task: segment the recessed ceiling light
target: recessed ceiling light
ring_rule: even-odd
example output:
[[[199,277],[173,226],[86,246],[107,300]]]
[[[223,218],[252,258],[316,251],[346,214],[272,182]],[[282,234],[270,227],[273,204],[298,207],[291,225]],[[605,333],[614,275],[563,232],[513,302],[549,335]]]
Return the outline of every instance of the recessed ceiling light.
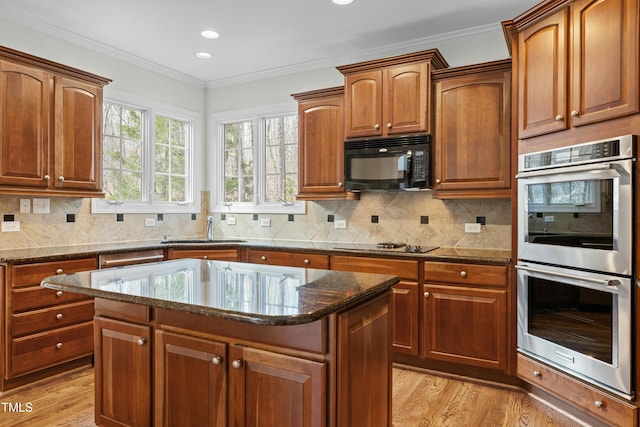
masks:
[[[353,3],[354,0],[332,0],[334,4],[342,6],[345,5],[349,5],[349,4]]]
[[[214,56],[213,55],[207,52],[198,52],[194,55],[198,58],[201,59],[210,59]]]
[[[202,37],[209,39],[216,39],[220,37],[220,34],[215,31],[211,30],[205,30],[200,33]]]

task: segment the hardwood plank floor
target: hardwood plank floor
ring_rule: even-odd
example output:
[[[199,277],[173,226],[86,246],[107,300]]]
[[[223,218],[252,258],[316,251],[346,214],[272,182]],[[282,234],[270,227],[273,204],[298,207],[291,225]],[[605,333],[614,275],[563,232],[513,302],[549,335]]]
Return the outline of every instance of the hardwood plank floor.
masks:
[[[550,408],[546,407],[515,388],[490,386],[461,379],[405,369],[393,368],[393,427],[418,427],[422,426],[439,427],[476,427],[549,426],[574,427],[583,425]],[[94,427],[94,380],[92,367],[84,367],[0,394],[0,427]]]

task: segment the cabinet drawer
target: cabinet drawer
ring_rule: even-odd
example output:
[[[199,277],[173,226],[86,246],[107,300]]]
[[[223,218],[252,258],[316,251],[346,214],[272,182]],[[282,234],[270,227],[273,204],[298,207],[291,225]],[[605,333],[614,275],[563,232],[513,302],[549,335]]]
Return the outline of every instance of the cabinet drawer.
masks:
[[[86,322],[77,325],[61,328],[46,332],[13,339],[11,345],[10,374],[14,376],[49,367],[67,361],[93,354],[93,322]]]
[[[169,259],[180,259],[187,258],[206,259],[213,260],[234,261],[238,261],[238,249],[218,249],[214,250],[210,249],[171,249]]]
[[[97,258],[87,258],[81,259],[61,261],[37,263],[32,264],[16,265],[12,267],[12,286],[17,287],[33,285],[39,285],[42,280],[46,277],[53,276],[57,274],[64,274],[97,269]]]
[[[327,255],[292,252],[253,250],[249,249],[247,252],[247,261],[251,263],[277,265],[323,269],[329,269],[329,256]]]
[[[164,261],[164,252],[161,248],[157,250],[135,251],[131,252],[112,254],[99,255],[100,265],[100,269],[115,267],[145,263]]]
[[[446,282],[461,284],[506,287],[508,270],[506,266],[486,265],[459,263],[425,262],[424,270],[425,274],[425,281]]]
[[[12,336],[16,337],[84,322],[92,321],[94,313],[94,304],[92,300],[58,306],[12,315]]]
[[[345,256],[335,255],[331,257],[331,268],[335,270],[374,273],[396,275],[400,278],[418,280],[418,262],[416,261],[363,257]]]
[[[26,288],[14,289],[12,292],[12,312],[15,313],[36,309],[48,307],[61,304],[91,299],[92,298],[84,295],[43,288],[39,286],[33,286]]]
[[[637,411],[636,407],[575,379],[563,373],[522,355],[518,353],[517,366],[517,375],[527,382],[548,392],[586,411],[593,416],[599,418],[609,425],[626,426],[636,426]]]

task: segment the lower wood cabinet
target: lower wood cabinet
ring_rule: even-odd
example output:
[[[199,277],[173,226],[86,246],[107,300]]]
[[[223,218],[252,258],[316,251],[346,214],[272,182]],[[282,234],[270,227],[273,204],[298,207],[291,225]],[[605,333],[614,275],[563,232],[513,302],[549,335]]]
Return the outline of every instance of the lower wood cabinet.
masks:
[[[304,252],[279,251],[256,249],[247,249],[247,262],[251,263],[277,265],[307,268],[325,269],[329,269],[329,256],[325,254],[321,254]]]
[[[219,249],[199,249],[195,248],[191,249],[171,248],[168,253],[168,259],[177,259],[190,258],[227,261],[239,261],[239,251],[237,248]]]
[[[95,382],[96,398],[95,402],[96,424],[103,426],[151,426],[151,383],[152,379],[151,360],[152,352],[151,327],[97,316],[95,320]]]
[[[421,349],[420,354],[421,358],[457,363],[503,371],[507,369],[507,291],[508,271],[507,266],[435,262],[425,262],[425,281],[423,285],[421,324]]]
[[[418,309],[419,303],[419,282],[401,281],[392,287],[391,307],[392,321],[392,346],[394,352],[417,356],[419,352],[419,313]]]

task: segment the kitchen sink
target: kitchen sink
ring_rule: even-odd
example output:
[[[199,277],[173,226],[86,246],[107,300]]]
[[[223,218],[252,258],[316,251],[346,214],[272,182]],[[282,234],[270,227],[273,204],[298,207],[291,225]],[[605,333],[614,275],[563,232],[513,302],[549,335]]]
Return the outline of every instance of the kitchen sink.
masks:
[[[169,240],[164,240],[160,243],[167,244],[211,244],[232,243],[239,243],[246,242],[245,240],[233,239],[167,239]]]

